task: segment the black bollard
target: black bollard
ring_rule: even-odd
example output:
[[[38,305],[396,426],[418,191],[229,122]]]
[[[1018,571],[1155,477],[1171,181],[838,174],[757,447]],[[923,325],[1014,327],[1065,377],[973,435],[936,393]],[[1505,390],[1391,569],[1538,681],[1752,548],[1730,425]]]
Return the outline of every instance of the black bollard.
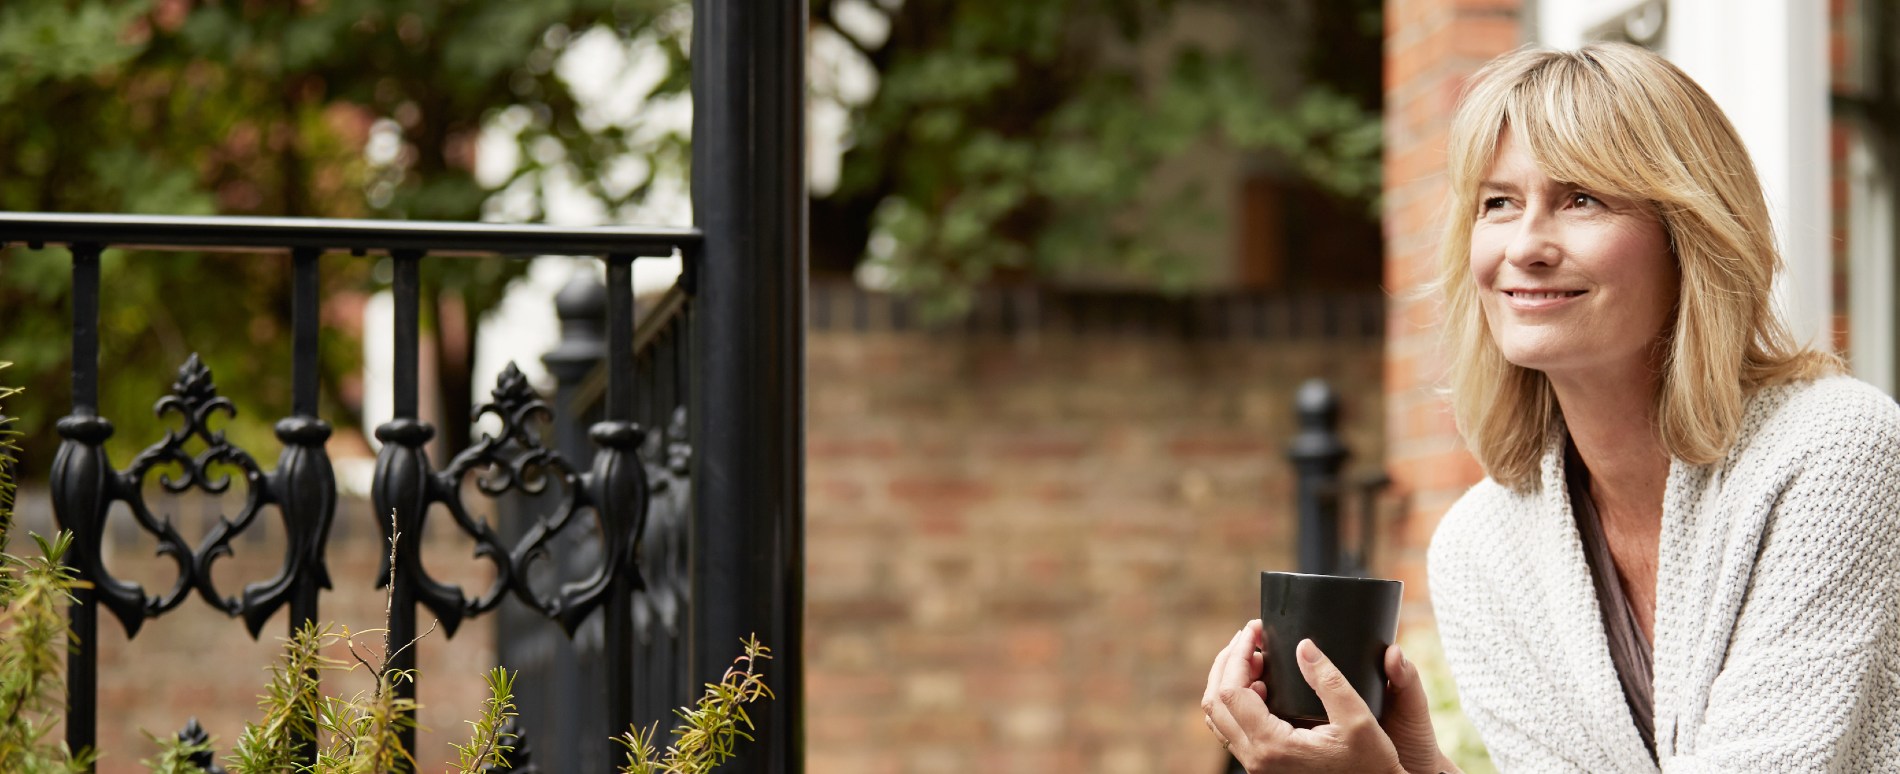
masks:
[[[1341,574],[1342,568],[1339,533],[1340,527],[1340,471],[1349,454],[1338,432],[1338,396],[1324,380],[1312,379],[1301,385],[1296,398],[1296,410],[1300,429],[1289,445],[1287,455],[1295,470],[1299,572],[1320,574]]]

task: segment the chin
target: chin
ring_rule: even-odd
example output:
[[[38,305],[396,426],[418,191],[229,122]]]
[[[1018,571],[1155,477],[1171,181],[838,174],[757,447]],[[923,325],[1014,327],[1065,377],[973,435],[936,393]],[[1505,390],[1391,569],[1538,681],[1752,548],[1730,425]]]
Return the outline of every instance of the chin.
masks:
[[[1508,346],[1499,346],[1500,351],[1506,361],[1521,368],[1539,371],[1547,371],[1553,368],[1561,368],[1566,359],[1563,352],[1554,352],[1544,347]]]

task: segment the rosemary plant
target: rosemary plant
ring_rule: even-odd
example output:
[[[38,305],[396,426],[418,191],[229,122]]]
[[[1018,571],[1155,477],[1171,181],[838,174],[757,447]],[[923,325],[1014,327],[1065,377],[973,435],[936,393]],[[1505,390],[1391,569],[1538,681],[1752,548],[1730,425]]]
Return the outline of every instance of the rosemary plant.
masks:
[[[159,755],[154,758],[141,760],[140,764],[146,767],[151,774],[204,774],[204,769],[195,762],[201,757],[209,758],[211,751],[210,740],[188,741],[174,735],[160,736],[145,730],[144,735],[160,748]]]
[[[301,746],[317,737],[313,720],[328,703],[320,691],[318,672],[338,667],[338,662],[321,656],[321,647],[337,638],[328,625],[310,623],[300,628],[287,643],[277,663],[270,668],[271,679],[258,704],[264,718],[256,722],[247,722],[228,761],[230,774],[275,774],[295,770]]]
[[[458,761],[454,764],[458,774],[478,774],[485,767],[503,768],[507,766],[506,753],[514,751],[503,731],[504,723],[518,714],[512,700],[514,675],[504,668],[497,666],[486,675],[491,697],[484,703],[482,715],[478,720],[468,721],[473,731],[468,745],[454,745],[458,752]]]
[[[79,582],[62,560],[71,543],[71,534],[62,532],[50,540],[35,534],[31,536],[41,551],[38,557],[22,557],[0,552],[0,770],[12,774],[36,774],[88,771],[93,755],[87,749],[75,754],[50,735],[64,706],[63,654],[72,637],[64,610]],[[13,473],[19,449],[12,419],[0,414],[0,548],[11,534],[15,488]],[[0,403],[20,393],[18,388],[0,387]]]
[[[646,729],[633,728],[616,739],[629,750],[620,774],[709,774],[736,754],[735,747],[739,739],[753,740],[745,730],[755,728],[744,706],[762,698],[770,698],[774,695],[756,670],[759,661],[771,659],[770,650],[752,636],[743,641],[744,652],[724,674],[720,682],[708,685],[694,708],[674,710],[683,722],[671,732],[677,739],[661,753],[656,747],[657,724]]]

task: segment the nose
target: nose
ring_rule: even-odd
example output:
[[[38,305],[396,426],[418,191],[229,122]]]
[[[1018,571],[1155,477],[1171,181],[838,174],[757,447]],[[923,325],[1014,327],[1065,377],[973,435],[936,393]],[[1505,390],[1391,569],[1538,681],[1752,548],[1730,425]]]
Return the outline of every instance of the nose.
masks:
[[[1516,228],[1505,248],[1505,261],[1518,269],[1536,266],[1555,266],[1563,260],[1563,253],[1556,227],[1552,217],[1535,209],[1528,209],[1516,222]]]

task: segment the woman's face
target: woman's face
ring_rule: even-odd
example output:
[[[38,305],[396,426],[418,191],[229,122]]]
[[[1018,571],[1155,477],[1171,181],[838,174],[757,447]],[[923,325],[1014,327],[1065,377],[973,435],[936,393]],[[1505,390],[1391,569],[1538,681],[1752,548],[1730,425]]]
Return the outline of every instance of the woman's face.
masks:
[[[1678,294],[1679,273],[1660,219],[1646,202],[1620,200],[1547,177],[1508,129],[1501,134],[1496,159],[1481,182],[1469,258],[1490,332],[1508,362],[1544,372],[1555,380],[1579,377],[1625,378],[1638,369],[1655,370],[1656,343],[1667,325]]]

